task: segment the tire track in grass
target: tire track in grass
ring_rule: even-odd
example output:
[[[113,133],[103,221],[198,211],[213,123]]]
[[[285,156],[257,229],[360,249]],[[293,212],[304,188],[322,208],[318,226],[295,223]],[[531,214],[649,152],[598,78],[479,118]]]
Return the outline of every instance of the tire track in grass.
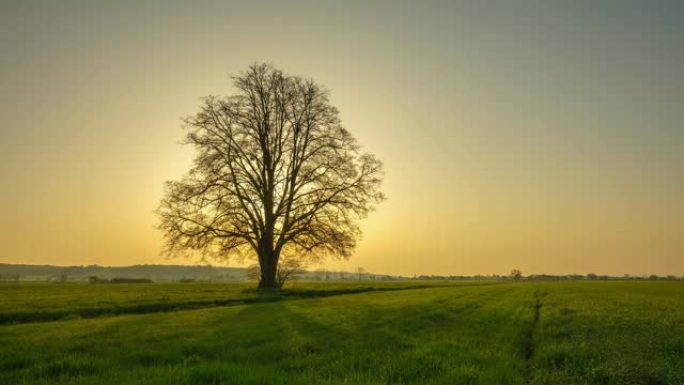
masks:
[[[534,336],[535,332],[538,327],[540,319],[541,311],[543,304],[542,298],[547,294],[537,289],[534,294],[535,301],[533,305],[533,318],[531,324],[523,331],[522,340],[523,356],[525,361],[524,374],[524,384],[533,384],[533,363],[536,347]]]

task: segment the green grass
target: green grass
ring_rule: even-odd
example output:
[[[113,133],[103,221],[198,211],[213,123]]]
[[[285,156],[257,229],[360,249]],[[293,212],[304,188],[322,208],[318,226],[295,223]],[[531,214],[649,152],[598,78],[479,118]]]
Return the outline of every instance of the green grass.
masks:
[[[680,282],[448,283],[428,287],[422,282],[397,283],[349,284],[299,283],[276,302],[235,304],[220,307],[208,302],[204,308],[158,312],[148,307],[149,313],[112,316],[102,313],[96,318],[0,325],[0,384],[470,384],[684,384],[684,284]],[[168,302],[213,301],[228,297],[237,300],[261,295],[243,286],[222,284],[156,284],[150,285],[31,285],[1,288],[0,314],[21,310],[29,315],[34,301],[36,311],[68,311],[75,308],[125,306],[134,301],[149,304],[164,298]]]
[[[590,284],[585,283],[545,285],[544,289],[548,294],[544,300],[537,336],[539,342],[535,357],[534,364],[538,369],[535,373],[536,382],[543,384],[648,384],[652,385],[669,384],[684,384],[684,284],[677,282],[607,282]]]
[[[0,298],[0,323],[42,321],[69,318],[85,317],[110,314],[147,312],[149,308],[163,309],[167,305],[171,311],[174,306],[191,303],[208,303],[215,300],[227,301],[244,297],[243,291],[248,285],[193,284],[34,284],[30,283],[13,286],[0,287],[3,294]]]
[[[420,282],[390,282],[369,283],[355,282],[316,283],[312,282],[296,282],[288,284],[287,289],[277,292],[260,292],[254,289],[254,283],[243,283],[223,284],[219,283],[149,284],[72,284],[26,283],[15,285],[0,286],[0,324],[51,321],[63,319],[86,318],[124,314],[134,314],[235,305],[258,302],[270,302],[285,299],[314,297],[371,291],[382,291],[401,290],[426,286],[483,285],[491,282],[430,283]]]

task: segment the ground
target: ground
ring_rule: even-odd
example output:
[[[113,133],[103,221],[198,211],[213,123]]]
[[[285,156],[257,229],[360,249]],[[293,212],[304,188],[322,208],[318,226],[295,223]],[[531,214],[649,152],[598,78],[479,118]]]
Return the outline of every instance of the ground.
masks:
[[[485,384],[684,384],[684,282],[414,282],[298,283],[284,292],[260,293],[243,284],[215,284],[203,283],[118,285],[96,284],[24,284],[0,287],[0,384]]]

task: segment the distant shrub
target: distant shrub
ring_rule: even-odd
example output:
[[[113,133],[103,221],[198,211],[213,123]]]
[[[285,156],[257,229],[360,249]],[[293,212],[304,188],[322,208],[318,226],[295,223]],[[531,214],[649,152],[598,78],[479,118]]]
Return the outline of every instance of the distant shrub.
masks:
[[[276,275],[276,280],[279,287],[283,287],[286,281],[299,279],[305,272],[304,268],[306,263],[303,259],[291,257],[282,259],[278,265]],[[261,281],[261,270],[259,264],[253,264],[248,267],[246,271],[246,278],[249,280]]]
[[[0,282],[9,283],[18,283],[20,279],[20,275],[14,274],[0,274]]]
[[[89,276],[88,279],[89,283],[94,284],[101,283],[105,283],[109,282],[105,279],[102,279],[97,276]]]
[[[108,282],[116,284],[121,283],[153,283],[153,280],[148,278],[113,278]]]
[[[260,268],[258,264],[253,264],[249,266],[248,265],[246,272],[246,278],[249,280],[259,281],[261,277]]]
[[[298,280],[305,271],[304,268],[306,264],[304,260],[300,258],[294,258],[293,257],[282,259],[277,268],[277,272],[276,277],[279,287],[283,287],[286,282],[292,280]]]

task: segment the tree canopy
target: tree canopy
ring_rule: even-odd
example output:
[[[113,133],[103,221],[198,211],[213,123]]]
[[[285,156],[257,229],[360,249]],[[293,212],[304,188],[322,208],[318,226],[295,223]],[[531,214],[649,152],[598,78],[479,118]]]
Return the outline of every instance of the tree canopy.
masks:
[[[204,258],[254,257],[258,260],[261,272],[259,286],[265,288],[280,286],[276,277],[279,259],[286,254],[291,258],[321,259],[328,256],[349,258],[360,234],[357,220],[364,217],[385,197],[379,190],[382,179],[382,163],[371,154],[362,152],[355,138],[341,124],[337,109],[330,104],[327,92],[313,81],[287,75],[267,64],[255,64],[243,73],[233,78],[236,94],[228,97],[206,97],[198,113],[185,119],[186,143],[195,146],[196,156],[191,170],[180,180],[167,182],[165,194],[159,206],[160,226],[165,236],[165,253],[172,256],[189,251],[198,252]]]

